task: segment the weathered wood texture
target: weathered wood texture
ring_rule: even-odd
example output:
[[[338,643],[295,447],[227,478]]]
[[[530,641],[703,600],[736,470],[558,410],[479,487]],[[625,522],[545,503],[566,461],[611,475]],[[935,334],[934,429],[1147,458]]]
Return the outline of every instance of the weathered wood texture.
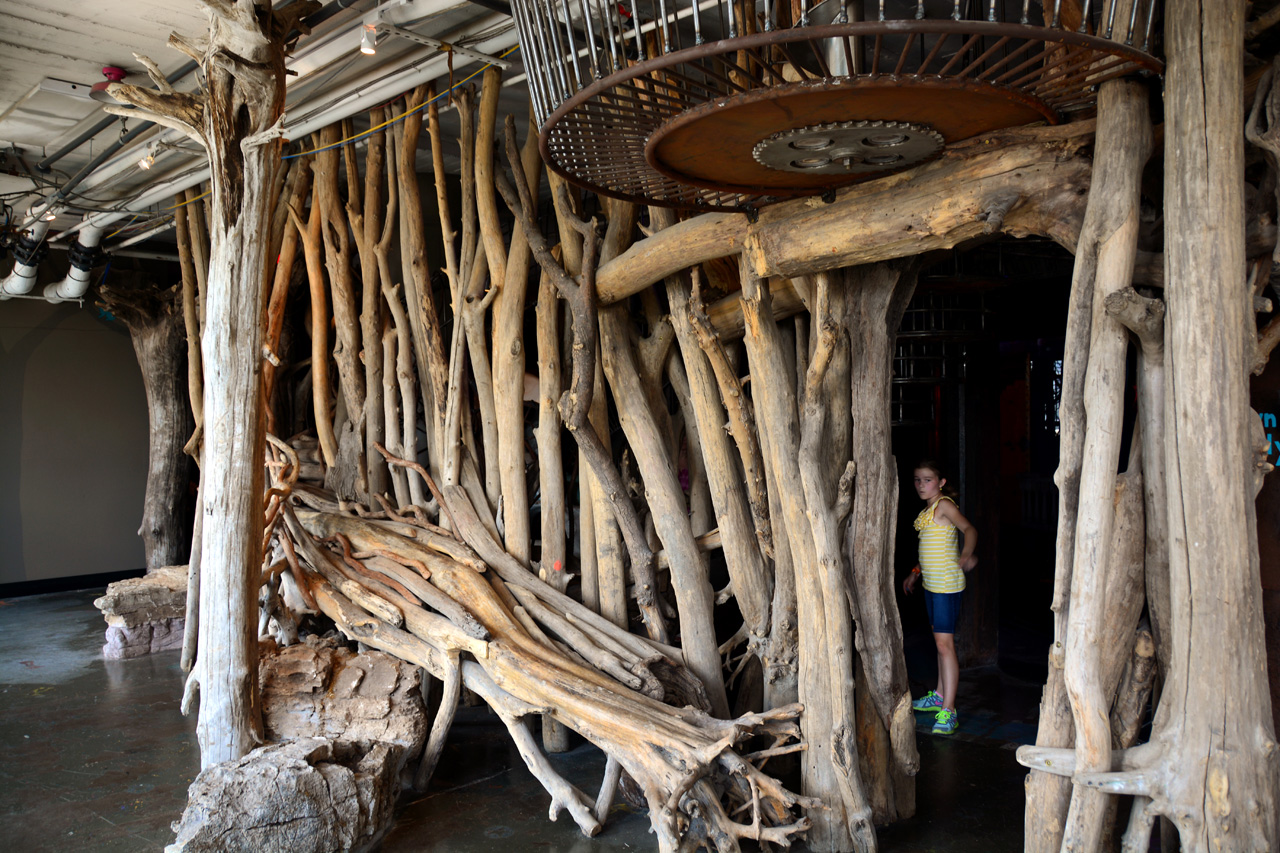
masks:
[[[185,363],[187,341],[183,321],[181,288],[113,288],[101,287],[98,296],[111,313],[127,325],[142,375],[147,402],[149,427],[149,456],[142,520],[138,533],[143,539],[147,570],[185,563],[190,553],[188,536],[191,524],[191,502],[187,496],[193,467],[183,449],[195,426],[188,403]]]
[[[842,190],[832,205],[813,198],[781,203],[764,209],[754,225],[738,214],[706,213],[643,240],[600,270],[598,284],[601,302],[612,302],[643,289],[686,266],[746,251],[758,276],[795,275],[877,262],[951,247],[984,234],[1044,235],[1069,248],[1076,247],[1083,200],[1080,190],[1088,186],[1090,163],[1080,150],[1090,141],[1093,123],[1083,122],[1051,128],[1009,131],[981,136],[948,148],[938,160],[908,172]]]
[[[1061,453],[1055,480],[1060,492],[1054,592],[1055,638],[1050,654],[1049,676],[1041,702],[1037,745],[1065,748],[1076,742],[1076,725],[1087,725],[1083,748],[1091,750],[1095,767],[1109,762],[1110,734],[1106,724],[1107,703],[1096,684],[1098,650],[1096,643],[1106,618],[1103,594],[1114,513],[1111,497],[1118,461],[1125,364],[1126,333],[1120,324],[1104,312],[1105,296],[1129,286],[1136,249],[1139,180],[1151,144],[1146,99],[1138,83],[1119,81],[1107,85],[1100,109],[1096,165],[1076,254],[1063,369]],[[1026,837],[1028,850],[1056,851],[1061,845],[1073,794],[1063,778],[1033,771],[1027,782]],[[1080,795],[1097,808],[1096,792]]]
[[[203,64],[206,83],[202,95],[178,94],[158,79],[159,93],[113,83],[112,96],[140,107],[133,115],[145,114],[164,125],[178,128],[202,143],[209,155],[212,178],[209,274],[203,349],[205,378],[202,572],[199,657],[192,676],[202,690],[198,729],[203,767],[242,756],[260,739],[261,724],[256,685],[257,660],[254,612],[262,550],[264,419],[261,403],[262,325],[267,244],[271,233],[269,204],[279,149],[279,127],[284,91],[284,39],[299,18],[317,6],[305,0],[278,14],[249,0],[209,5],[210,37],[199,48],[175,35],[170,43]]]
[[[1173,657],[1162,700],[1152,740],[1164,744],[1163,776],[1153,787],[1153,809],[1177,824],[1184,850],[1271,849],[1280,844],[1280,755],[1276,748],[1267,686],[1250,453],[1247,371],[1251,365],[1252,299],[1243,279],[1244,261],[1242,105],[1242,34],[1245,3],[1172,0],[1166,6],[1166,46],[1170,59],[1166,81],[1165,171],[1166,289],[1168,344],[1166,348],[1166,470],[1168,474]],[[1204,667],[1202,654],[1215,653],[1219,665]],[[1206,768],[1204,774],[1182,772],[1190,766]]]

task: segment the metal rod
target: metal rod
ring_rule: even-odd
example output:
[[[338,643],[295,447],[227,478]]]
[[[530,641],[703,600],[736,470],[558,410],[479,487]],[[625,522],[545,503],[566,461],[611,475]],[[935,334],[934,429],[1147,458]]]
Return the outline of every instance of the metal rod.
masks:
[[[1156,4],[1155,0],[1149,0],[1148,14],[1142,49],[1144,53],[1149,51],[1150,40],[1155,14],[1155,8]]]
[[[670,33],[670,26],[666,4],[666,0],[657,0],[658,4],[658,16],[662,34],[663,53],[672,53]]]
[[[914,31],[909,34],[908,39],[902,50],[895,68],[892,75],[896,78],[900,76],[911,49],[918,34]]]
[[[939,71],[937,77],[945,76],[962,58],[970,49],[974,43],[978,41],[982,36],[975,34],[970,36],[962,46]]]
[[[592,24],[588,0],[579,0],[590,60],[594,77],[598,79],[603,76],[595,43],[596,32]]]
[[[644,61],[646,58],[641,32],[641,21],[638,12],[637,0],[631,0],[632,16],[632,25],[634,29],[637,55],[637,61]]]
[[[1086,33],[1087,32],[1090,15],[1091,0],[1083,0],[1081,15],[1081,20],[1077,32],[1082,33]]]
[[[527,77],[539,127],[543,127],[554,108],[551,98],[546,89],[544,76],[537,69],[545,67],[545,60],[540,50],[528,19],[528,13],[523,4],[517,4],[514,9],[516,21],[521,33],[521,39],[525,54],[525,61],[529,69]]]
[[[1126,46],[1132,46],[1135,35],[1137,20],[1138,9],[1140,4],[1138,0],[1134,0],[1131,6],[1131,12],[1125,42]]]
[[[568,52],[566,62],[571,68],[571,82],[576,83],[576,88],[581,89],[584,85],[583,77],[579,63],[572,16],[567,0],[561,0],[561,7],[564,17],[564,23],[565,35]],[[588,33],[587,40],[591,39]]]

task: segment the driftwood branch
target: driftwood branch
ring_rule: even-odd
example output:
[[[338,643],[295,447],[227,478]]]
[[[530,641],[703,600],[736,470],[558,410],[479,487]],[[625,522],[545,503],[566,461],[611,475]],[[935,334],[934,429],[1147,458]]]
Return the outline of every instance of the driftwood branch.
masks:
[[[657,606],[654,557],[634,506],[629,499],[621,476],[605,449],[600,436],[588,419],[594,390],[598,328],[594,289],[597,242],[594,224],[575,220],[572,224],[583,240],[584,253],[581,283],[575,281],[555,259],[534,218],[533,203],[514,140],[514,123],[509,126],[506,150],[508,163],[514,174],[514,188],[501,171],[495,175],[497,187],[523,230],[534,258],[555,284],[560,296],[569,304],[572,314],[573,349],[570,388],[560,400],[561,416],[588,460],[618,519],[632,562],[632,570],[636,580],[636,597],[651,637],[666,643],[665,622]]]

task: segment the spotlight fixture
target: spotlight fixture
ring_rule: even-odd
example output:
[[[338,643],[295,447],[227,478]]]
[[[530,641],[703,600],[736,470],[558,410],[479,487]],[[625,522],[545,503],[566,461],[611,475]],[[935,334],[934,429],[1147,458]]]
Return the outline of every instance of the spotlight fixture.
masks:
[[[362,27],[362,32],[360,44],[360,50],[362,54],[369,55],[374,55],[376,52],[377,34],[377,23],[365,22]]]
[[[50,222],[54,221],[57,217],[57,214],[51,210],[44,213],[41,218],[43,221]]]
[[[108,87],[113,83],[124,81],[127,72],[122,68],[115,66],[106,66],[101,69],[103,75],[106,79],[93,85],[90,90],[89,97],[93,100],[106,104],[117,104],[121,103],[111,96],[108,92]]]
[[[149,170],[154,165],[159,148],[159,142],[153,141],[149,144],[144,156],[140,158],[137,164],[138,168],[142,170]]]

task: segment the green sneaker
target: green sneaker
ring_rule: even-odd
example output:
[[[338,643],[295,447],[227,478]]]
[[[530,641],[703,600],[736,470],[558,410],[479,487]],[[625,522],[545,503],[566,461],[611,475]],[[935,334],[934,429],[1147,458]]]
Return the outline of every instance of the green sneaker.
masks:
[[[934,725],[932,729],[932,733],[937,734],[950,735],[954,733],[958,725],[958,714],[953,710],[944,708],[939,710],[936,716]]]
[[[911,704],[914,711],[936,713],[943,708],[942,697],[935,691],[931,690],[924,696],[916,700]]]

